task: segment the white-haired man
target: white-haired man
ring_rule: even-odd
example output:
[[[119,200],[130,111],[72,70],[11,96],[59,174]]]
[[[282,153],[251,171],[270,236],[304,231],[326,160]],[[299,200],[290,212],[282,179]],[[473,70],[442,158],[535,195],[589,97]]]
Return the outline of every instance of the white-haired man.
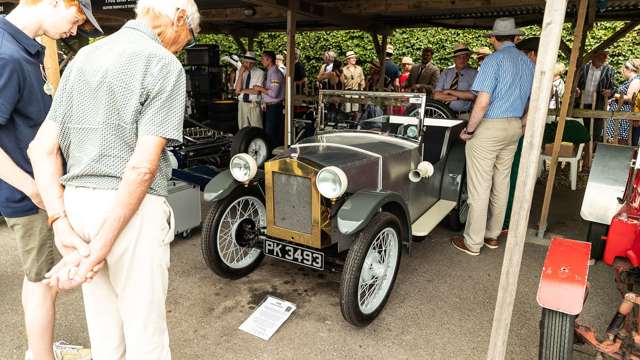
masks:
[[[54,360],[52,348],[56,296],[58,292],[42,283],[46,274],[54,265],[55,247],[53,241],[53,235],[47,225],[47,215],[41,209],[43,205],[33,177],[32,166],[28,158],[26,149],[44,120],[51,105],[51,87],[43,72],[44,47],[34,39],[44,34],[53,39],[60,39],[75,35],[79,27],[89,20],[93,29],[99,31],[99,26],[92,15],[90,1],[23,0],[5,17],[0,18],[0,211],[16,238],[24,276],[22,288],[22,303],[25,315],[25,324],[29,347],[25,359]]]
[[[165,198],[171,167],[166,146],[181,143],[186,90],[184,70],[175,55],[192,42],[199,27],[198,8],[193,0],[140,0],[136,8],[136,20],[129,21],[116,33],[81,49],[65,70],[50,112],[29,150],[38,186],[53,226],[57,244],[62,237],[79,237],[88,242],[90,253],[84,257],[72,249],[59,248],[65,256],[48,275],[50,285],[64,289],[82,285],[93,360],[148,359],[171,359],[165,307],[168,284],[169,244],[173,239],[173,213]],[[91,282],[85,282],[92,272],[96,273]],[[67,168],[63,169],[63,157]]]

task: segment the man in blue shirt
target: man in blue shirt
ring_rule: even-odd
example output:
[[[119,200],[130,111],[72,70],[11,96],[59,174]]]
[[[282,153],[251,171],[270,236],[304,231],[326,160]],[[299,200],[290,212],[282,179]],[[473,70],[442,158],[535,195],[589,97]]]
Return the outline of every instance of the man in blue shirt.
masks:
[[[22,297],[29,348],[26,359],[50,360],[55,358],[52,350],[54,315],[54,304],[57,292],[41,282],[54,264],[54,246],[52,234],[47,225],[47,214],[42,211],[43,204],[34,180],[32,168],[27,155],[27,148],[47,114],[51,105],[52,86],[46,79],[43,66],[45,48],[33,39],[43,35],[56,39],[65,38],[75,34],[79,27],[88,19],[99,29],[91,13],[90,0],[66,1],[55,0],[27,1],[22,0],[14,10],[5,17],[0,17],[0,211],[16,238],[25,276],[23,284]],[[87,247],[78,237],[79,246]],[[70,239],[58,239],[64,243]]]
[[[496,51],[485,59],[471,89],[477,96],[469,121],[465,129],[461,132],[460,138],[467,143],[465,147],[469,212],[464,235],[452,237],[452,243],[455,248],[470,255],[479,255],[482,246],[494,249],[499,247],[498,237],[501,232],[508,198],[510,172],[518,140],[522,134],[534,75],[534,64],[514,46],[515,37],[523,33],[516,28],[514,18],[497,18],[489,38]]]

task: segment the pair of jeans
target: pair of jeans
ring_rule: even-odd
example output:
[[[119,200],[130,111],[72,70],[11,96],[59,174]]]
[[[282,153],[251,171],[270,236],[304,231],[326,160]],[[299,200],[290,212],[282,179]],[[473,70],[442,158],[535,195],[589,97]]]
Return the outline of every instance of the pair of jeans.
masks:
[[[275,104],[266,104],[266,110],[264,116],[264,128],[273,149],[274,148],[284,145],[284,111],[283,104],[284,103],[280,102]]]

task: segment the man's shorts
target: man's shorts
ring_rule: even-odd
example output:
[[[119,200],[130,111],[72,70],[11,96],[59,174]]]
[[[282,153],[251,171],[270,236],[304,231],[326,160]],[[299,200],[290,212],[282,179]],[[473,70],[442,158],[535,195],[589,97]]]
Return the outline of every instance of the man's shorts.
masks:
[[[53,234],[47,223],[47,216],[44,211],[40,210],[37,214],[15,218],[5,218],[8,225],[15,235],[17,242],[18,254],[22,263],[24,273],[27,279],[32,282],[39,282],[44,280],[46,273],[55,265],[56,257],[56,252]]]

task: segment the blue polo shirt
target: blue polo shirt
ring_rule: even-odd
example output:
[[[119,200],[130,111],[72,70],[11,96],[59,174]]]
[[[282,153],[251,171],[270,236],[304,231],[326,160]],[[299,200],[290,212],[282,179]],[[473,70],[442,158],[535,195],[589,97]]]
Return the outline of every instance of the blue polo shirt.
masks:
[[[21,169],[32,175],[33,171],[26,152],[29,144],[33,139],[46,116],[51,105],[51,97],[45,94],[43,87],[45,82],[41,70],[44,58],[44,48],[37,42],[6,20],[4,16],[0,16],[0,147]],[[37,213],[37,208],[26,195],[0,179],[0,214],[9,218],[22,217]]]
[[[505,43],[498,51],[486,57],[481,66],[472,86],[472,91],[476,93],[483,92],[491,94],[489,107],[484,117],[486,119],[513,118],[519,118],[523,116],[530,97],[534,74],[534,65],[528,57],[511,43]]]

